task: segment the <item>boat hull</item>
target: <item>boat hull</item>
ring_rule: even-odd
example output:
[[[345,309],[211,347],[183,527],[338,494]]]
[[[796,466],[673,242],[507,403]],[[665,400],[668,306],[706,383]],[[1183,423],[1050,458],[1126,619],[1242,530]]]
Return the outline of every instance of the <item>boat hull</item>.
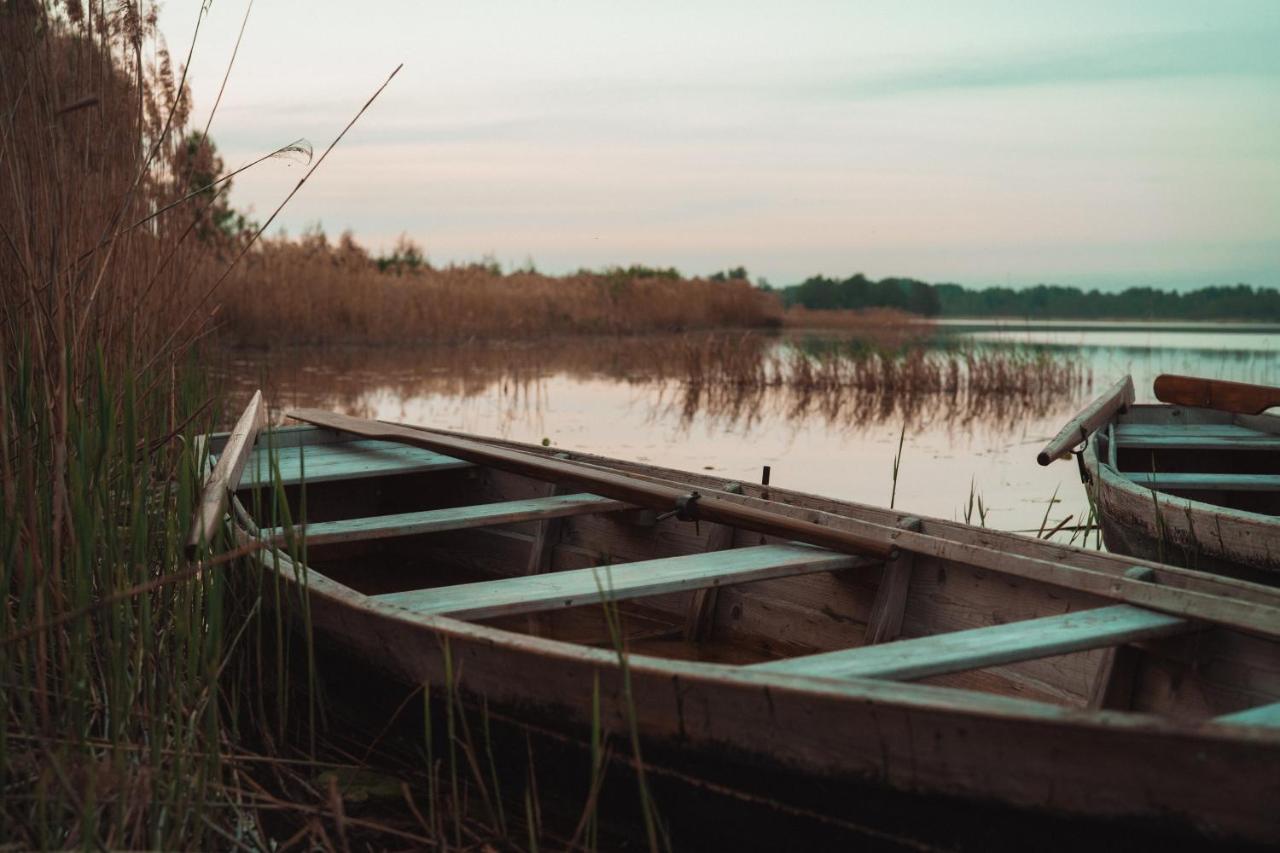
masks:
[[[952,690],[866,680],[764,679],[733,667],[636,657],[628,659],[629,692],[617,654],[536,638],[514,638],[504,632],[443,618],[410,619],[389,606],[355,602],[314,575],[308,580],[311,622],[316,630],[405,684],[446,686],[446,672],[455,674],[454,689],[516,717],[555,724],[585,739],[591,727],[593,690],[599,689],[602,725],[623,740],[633,721],[647,745],[687,755],[693,765],[708,761],[811,778],[832,785],[875,785],[906,793],[973,800],[1042,813],[1099,819],[1155,820],[1180,825],[1211,838],[1280,841],[1280,829],[1269,806],[1280,794],[1280,739],[1267,730],[1231,731],[1220,725],[1186,726],[1123,714],[1104,715],[1048,706],[1032,716],[1020,704],[986,700],[969,708],[956,702]]]
[[[1260,583],[1280,584],[1280,516],[1224,506],[1181,494],[1151,488],[1138,483],[1118,470],[1110,443],[1115,430],[1095,432],[1083,453],[1087,484],[1107,549],[1119,554],[1231,576]],[[1232,416],[1221,413],[1201,413],[1169,406],[1136,406],[1112,424],[1164,425],[1199,414],[1203,418],[1247,422],[1261,429],[1280,430],[1280,419],[1268,416]]]
[[[601,722],[621,743],[633,725],[647,746],[697,765],[740,767],[744,778],[805,778],[823,786],[876,786],[886,790],[1074,818],[1151,821],[1187,829],[1208,838],[1280,842],[1280,827],[1269,805],[1280,796],[1280,731],[1135,713],[1099,711],[939,686],[874,679],[831,679],[770,673],[734,666],[617,653],[444,617],[412,613],[311,571],[305,581],[309,624],[322,635],[405,684],[450,688],[523,720],[549,721],[586,739],[592,723],[593,693],[599,690]],[[1099,571],[1121,572],[1129,564],[1103,555],[928,519],[925,530],[964,531],[972,543],[1031,552],[1046,559],[1071,559]],[[1035,583],[994,579],[988,572],[967,573],[954,561],[917,554],[915,584],[949,589],[946,584],[987,585],[994,597]],[[298,613],[302,571],[279,552],[258,559],[260,570],[280,573],[291,596],[284,609]],[[1274,653],[1275,644],[1214,630],[1193,637],[1199,647],[1222,647],[1222,655],[1237,654],[1240,643],[1254,643],[1253,658]],[[1187,683],[1204,694],[1210,715],[1280,697],[1280,684],[1264,683],[1252,699],[1231,698],[1231,708],[1192,676]],[[792,509],[832,510],[835,501],[774,490],[773,499]],[[837,505],[880,524],[902,520],[890,510]],[[1068,655],[1046,664],[1092,672],[1095,659]],[[713,478],[665,471],[698,488],[716,488]],[[1061,589],[1051,599],[1059,610],[1079,606],[1070,591]],[[611,460],[579,456],[590,464],[611,465]],[[642,466],[616,463],[616,470],[639,470]],[[664,476],[662,469],[645,468],[648,477]]]

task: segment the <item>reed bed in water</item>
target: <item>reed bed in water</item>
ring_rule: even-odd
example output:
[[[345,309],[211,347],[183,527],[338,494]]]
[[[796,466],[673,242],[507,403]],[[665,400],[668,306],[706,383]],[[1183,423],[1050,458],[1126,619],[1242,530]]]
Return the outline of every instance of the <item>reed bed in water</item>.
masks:
[[[321,233],[294,240],[272,239],[250,253],[221,296],[221,334],[229,343],[258,346],[301,344],[394,344],[463,342],[474,339],[554,338],[588,334],[631,334],[717,328],[771,327],[782,324],[782,308],[775,294],[758,289],[745,280],[716,281],[678,278],[659,270],[621,270],[554,277],[530,271],[502,272],[493,265],[479,264],[438,268],[422,265],[396,272],[384,271],[348,235],[333,244]]]
[[[925,339],[935,332],[931,319],[895,308],[837,309],[813,310],[800,305],[792,305],[786,309],[783,319],[784,328],[798,330],[824,330],[850,332],[864,339],[873,339],[878,345],[898,347]]]
[[[1075,397],[1092,386],[1092,374],[1080,361],[1039,350],[968,349],[964,350],[932,349],[916,346],[898,350],[828,345],[762,347],[748,336],[721,336],[685,340],[672,359],[679,369],[668,373],[665,382],[667,408],[676,408],[687,422],[700,415],[726,423],[749,426],[770,415],[780,415],[793,421],[815,416],[831,424],[858,426],[901,418],[918,425],[944,421],[961,427],[981,420],[994,426],[1049,412],[1065,398]]]
[[[886,349],[879,338],[812,338],[787,334],[708,332],[619,338],[582,337],[551,341],[479,341],[463,346],[309,348],[282,352],[226,351],[217,370],[245,396],[261,384],[278,407],[321,407],[374,418],[387,400],[434,396],[460,399],[494,397],[506,419],[538,419],[551,398],[557,376],[580,381],[605,379],[634,386],[655,418],[674,411],[688,421],[699,415],[733,424],[752,425],[765,418],[799,421],[809,417],[852,428],[899,419],[905,411],[918,420],[943,421],[960,428],[982,425],[998,426],[1052,412],[1088,391],[1092,378],[1078,360],[1029,350],[930,350],[925,342]]]

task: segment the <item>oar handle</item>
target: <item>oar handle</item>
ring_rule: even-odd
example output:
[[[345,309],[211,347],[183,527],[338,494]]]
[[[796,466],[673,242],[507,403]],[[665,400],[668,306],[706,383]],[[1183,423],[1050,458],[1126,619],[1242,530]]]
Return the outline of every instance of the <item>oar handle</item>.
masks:
[[[1040,465],[1048,465],[1057,459],[1066,457],[1074,447],[1083,442],[1091,434],[1133,403],[1135,394],[1131,377],[1126,375],[1064,425],[1057,435],[1038,453],[1037,460]]]
[[[1222,380],[1216,380],[1169,374],[1164,374],[1157,377],[1154,383],[1155,397],[1162,402],[1178,405],[1212,409],[1241,414],[1259,414],[1271,407],[1280,406],[1280,388]]]

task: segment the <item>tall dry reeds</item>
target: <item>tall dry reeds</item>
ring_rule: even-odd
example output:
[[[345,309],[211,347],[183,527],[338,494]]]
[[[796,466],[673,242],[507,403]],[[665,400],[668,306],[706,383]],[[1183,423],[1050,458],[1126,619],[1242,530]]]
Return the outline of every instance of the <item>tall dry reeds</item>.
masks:
[[[210,244],[190,237],[208,214],[206,205],[190,205],[174,215],[147,220],[156,209],[182,198],[187,177],[181,170],[184,131],[189,108],[168,53],[145,48],[154,21],[145,19],[134,5],[69,4],[49,12],[33,3],[17,2],[0,9],[0,93],[5,110],[0,115],[0,161],[5,189],[0,195],[0,291],[3,295],[2,331],[7,355],[25,345],[38,366],[38,378],[52,401],[60,398],[51,391],[62,387],[72,400],[92,373],[87,364],[100,352],[112,371],[173,355],[194,331],[177,327],[212,272]]]
[[[455,342],[481,338],[540,338],[588,334],[629,334],[696,329],[775,326],[781,323],[781,307],[775,296],[744,281],[715,282],[703,279],[677,279],[618,271],[553,277],[529,271],[504,274],[490,265],[478,264],[437,269],[424,265],[396,272],[384,271],[347,235],[332,244],[320,233],[291,240],[281,238],[265,241],[250,254],[219,296],[221,330],[224,338],[240,345],[331,344],[353,343],[383,345]]]
[[[218,680],[235,640],[225,633],[226,564],[189,565],[180,553],[198,480],[194,436],[212,425],[211,397],[189,359],[188,344],[208,327],[201,303],[225,260],[218,242],[202,237],[216,192],[185,203],[193,144],[185,137],[189,106],[177,65],[155,41],[154,22],[133,3],[23,2],[0,4],[0,397],[0,667],[0,819],[4,843],[21,849],[222,847],[238,818],[221,754],[227,724]]]
[[[192,178],[213,160],[187,131],[188,103],[177,64],[156,43],[154,24],[133,3],[40,3],[20,0],[0,4],[0,478],[0,845],[16,849],[381,849],[392,843],[417,847],[440,843],[442,821],[426,824],[405,787],[398,822],[348,815],[334,772],[359,773],[372,745],[319,742],[315,671],[293,665],[286,654],[311,647],[261,616],[261,590],[231,580],[241,549],[202,554],[202,562],[187,562],[183,550],[203,462],[196,439],[219,419],[191,343],[209,330],[216,286],[247,242],[220,229],[219,190],[193,192]],[[446,801],[452,823],[471,832],[474,781],[462,781]],[[286,712],[290,689],[302,692],[302,727]],[[415,785],[436,771],[428,762],[403,774]],[[501,832],[485,828],[478,844]]]

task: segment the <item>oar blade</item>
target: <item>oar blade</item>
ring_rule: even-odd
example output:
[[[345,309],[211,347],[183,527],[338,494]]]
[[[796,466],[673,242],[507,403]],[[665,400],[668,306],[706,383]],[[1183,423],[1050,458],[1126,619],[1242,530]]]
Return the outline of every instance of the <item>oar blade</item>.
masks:
[[[1154,382],[1155,397],[1162,402],[1178,405],[1212,409],[1241,414],[1259,414],[1271,407],[1280,406],[1280,388],[1221,380],[1216,380],[1162,373]]]

